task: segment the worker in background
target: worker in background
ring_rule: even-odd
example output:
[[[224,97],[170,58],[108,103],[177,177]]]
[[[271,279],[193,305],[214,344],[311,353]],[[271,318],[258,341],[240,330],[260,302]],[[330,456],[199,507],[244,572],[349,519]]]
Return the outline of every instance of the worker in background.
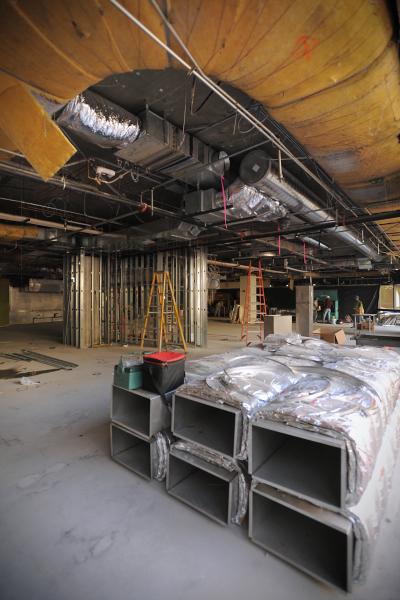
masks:
[[[215,309],[214,316],[217,317],[225,316],[224,304],[222,300],[219,300],[216,304]]]
[[[355,302],[353,310],[354,315],[356,315],[356,320],[361,321],[365,311],[364,310],[363,302],[361,300],[358,295],[354,297]],[[359,317],[357,320],[357,316]]]
[[[326,296],[324,303],[323,323],[327,320],[328,324],[329,323],[331,319],[331,312],[333,307],[333,303],[329,296]]]
[[[317,322],[318,313],[321,309],[318,298],[315,298],[313,304],[313,321],[316,322]]]

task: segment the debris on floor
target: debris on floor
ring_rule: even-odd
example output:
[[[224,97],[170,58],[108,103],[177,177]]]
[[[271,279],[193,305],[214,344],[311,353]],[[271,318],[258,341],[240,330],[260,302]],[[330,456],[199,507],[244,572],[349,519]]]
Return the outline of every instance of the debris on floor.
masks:
[[[40,382],[36,381],[33,380],[27,377],[21,377],[21,379],[19,381],[20,384],[26,386],[35,386],[40,385]]]

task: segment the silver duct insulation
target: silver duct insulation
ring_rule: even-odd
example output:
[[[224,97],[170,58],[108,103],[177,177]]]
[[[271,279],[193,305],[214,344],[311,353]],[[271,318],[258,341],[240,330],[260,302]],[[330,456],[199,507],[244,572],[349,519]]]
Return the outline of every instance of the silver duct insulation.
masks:
[[[148,222],[138,226],[129,227],[129,237],[139,244],[153,240],[166,239],[193,240],[200,234],[201,230],[197,225],[171,218],[166,218]]]
[[[267,196],[266,194],[252,186],[247,185],[238,178],[228,187],[226,195],[228,204],[232,204],[234,206],[227,210],[227,220],[231,220],[257,217],[257,220],[265,222],[280,219],[286,216],[288,211],[280,202]],[[221,191],[216,198],[216,207],[220,206],[223,207],[223,196]]]
[[[227,204],[233,208],[227,208],[226,217],[228,222],[234,220],[253,218],[263,222],[281,219],[287,215],[288,211],[286,207],[276,200],[271,198],[263,192],[258,190],[253,186],[246,185],[238,177],[225,191]],[[205,223],[221,222],[223,219],[223,214],[224,200],[222,190],[219,192],[212,188],[207,190],[201,190],[184,195],[185,208],[186,214],[193,215],[196,220]],[[220,207],[222,211],[214,211]],[[205,214],[196,214],[201,212]]]
[[[332,221],[333,217],[327,212],[319,207],[316,203],[302,193],[286,180],[281,180],[278,173],[274,170],[271,162],[267,154],[260,150],[256,150],[246,155],[240,164],[240,177],[247,184],[253,186],[258,190],[277,200],[282,203],[299,216],[311,223],[322,223],[328,221]],[[344,242],[354,247],[360,252],[375,261],[379,261],[383,258],[368,244],[360,240],[345,226],[339,226],[329,231]]]
[[[57,119],[58,124],[74,132],[79,136],[103,148],[122,148],[136,140],[140,132],[140,120],[129,112],[93,92],[86,91],[69,102]]]

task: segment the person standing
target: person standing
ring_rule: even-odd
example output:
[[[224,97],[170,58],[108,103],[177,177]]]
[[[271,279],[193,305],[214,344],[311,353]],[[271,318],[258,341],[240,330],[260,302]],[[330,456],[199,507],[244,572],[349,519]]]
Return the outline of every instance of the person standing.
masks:
[[[324,303],[324,310],[323,317],[322,321],[324,322],[327,320],[328,323],[330,323],[331,317],[331,312],[333,307],[333,303],[330,297],[331,296],[326,296]]]
[[[354,299],[355,303],[353,309],[353,313],[355,316],[355,323],[363,321],[364,309],[363,303],[358,295],[356,295]]]
[[[321,309],[318,298],[315,298],[313,302],[313,321],[316,322],[317,322],[318,313]]]

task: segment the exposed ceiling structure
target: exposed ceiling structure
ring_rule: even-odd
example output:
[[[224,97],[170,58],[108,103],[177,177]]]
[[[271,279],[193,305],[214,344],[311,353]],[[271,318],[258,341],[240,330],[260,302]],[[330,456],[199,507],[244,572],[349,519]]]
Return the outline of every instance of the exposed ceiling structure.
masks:
[[[87,250],[138,253],[186,245],[206,245],[211,259],[224,263],[245,263],[262,255],[264,266],[278,276],[343,276],[353,274],[385,276],[396,267],[400,251],[399,62],[396,42],[396,21],[387,2],[346,1],[252,2],[171,1],[161,9],[153,0],[144,3],[107,1],[67,2],[5,2],[1,27],[0,92],[0,274],[11,276],[25,271],[32,275],[59,271],[65,253],[84,246]]]

